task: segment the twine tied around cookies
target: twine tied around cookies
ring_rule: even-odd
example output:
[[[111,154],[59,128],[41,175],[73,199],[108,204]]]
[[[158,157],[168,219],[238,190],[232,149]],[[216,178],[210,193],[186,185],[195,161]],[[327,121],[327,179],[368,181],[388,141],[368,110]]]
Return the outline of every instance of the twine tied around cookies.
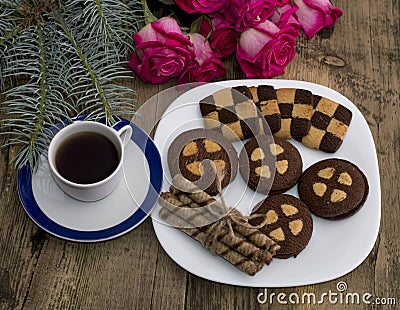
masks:
[[[207,193],[201,190],[193,183],[184,178],[182,175],[176,175],[168,192],[161,193],[159,203],[162,207],[159,212],[160,218],[179,229],[199,242],[214,255],[219,255],[244,272],[250,275],[255,275],[265,264],[269,265],[276,253],[280,248],[278,244],[259,229],[266,225],[266,218],[259,226],[254,226],[248,223],[248,220],[258,217],[265,217],[265,215],[253,215],[249,217],[243,216],[238,210],[228,208],[222,196],[223,203],[217,201]]]
[[[226,234],[224,229],[228,229],[228,234],[231,238],[235,236],[235,232],[232,226],[232,223],[241,226],[245,228],[254,229],[260,229],[267,225],[268,220],[266,215],[260,214],[255,214],[247,216],[242,215],[239,211],[233,208],[229,208],[227,205],[222,192],[222,188],[221,184],[224,177],[224,172],[220,169],[216,169],[216,180],[217,188],[223,209],[226,215],[214,223],[210,225],[207,232],[207,236],[203,244],[204,247],[209,250],[213,253],[216,253],[217,243],[221,236]],[[263,222],[256,226],[251,225],[248,221],[257,218],[263,218]]]

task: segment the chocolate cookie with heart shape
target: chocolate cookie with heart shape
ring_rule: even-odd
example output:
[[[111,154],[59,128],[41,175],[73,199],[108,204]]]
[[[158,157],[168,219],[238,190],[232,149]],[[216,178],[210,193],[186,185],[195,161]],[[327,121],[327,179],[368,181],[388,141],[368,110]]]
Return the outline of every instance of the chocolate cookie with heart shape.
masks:
[[[256,205],[252,214],[257,214],[266,215],[267,219],[267,225],[260,229],[268,236],[278,243],[281,247],[276,254],[275,258],[283,258],[296,257],[308,244],[312,235],[313,229],[313,220],[310,212],[307,206],[300,200],[292,195],[284,194],[268,196],[267,198]],[[248,220],[253,226],[259,225],[263,222],[263,218],[255,218]]]
[[[168,150],[168,163],[172,178],[179,174],[191,181],[198,187],[211,195],[215,195],[218,193],[217,178],[217,171],[219,171],[221,176],[221,187],[224,188],[234,179],[237,173],[238,160],[236,151],[230,141],[219,133],[205,129],[199,128],[184,132],[175,138]]]
[[[301,155],[294,145],[287,141],[282,139],[270,136],[258,136],[249,140],[244,146],[239,156],[240,174],[251,189],[260,193],[267,194],[277,194],[285,192],[296,184],[302,172],[303,165]]]
[[[364,204],[368,196],[369,188],[367,179],[363,172],[354,164],[346,160],[335,158],[320,161],[314,164],[305,170],[299,181],[298,189],[300,198],[310,209],[312,213],[320,217],[332,220],[340,220],[354,215]]]

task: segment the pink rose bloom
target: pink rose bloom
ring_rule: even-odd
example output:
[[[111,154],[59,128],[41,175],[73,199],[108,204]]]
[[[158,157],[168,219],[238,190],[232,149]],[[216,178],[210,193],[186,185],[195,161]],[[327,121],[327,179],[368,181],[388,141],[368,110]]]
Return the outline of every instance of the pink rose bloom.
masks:
[[[237,31],[241,32],[249,28],[257,25],[265,21],[273,14],[276,4],[276,0],[231,0],[228,5],[226,9],[225,15],[228,21],[234,24]]]
[[[196,14],[209,13],[223,11],[229,0],[175,0],[175,2],[180,8],[189,13],[198,13]]]
[[[309,39],[310,39],[320,30],[324,28],[329,28],[333,27],[336,23],[337,19],[344,14],[342,10],[338,8],[334,8],[332,4],[329,0],[294,0],[295,4],[297,5],[298,9],[294,14],[297,19],[301,25],[303,30]]]
[[[297,10],[297,7],[289,4],[288,5],[278,6],[276,6],[274,13],[269,19],[271,21],[280,28],[284,28],[286,26],[290,26],[294,28],[297,32],[297,33],[296,37],[300,35],[300,31],[301,25],[293,15]]]
[[[293,59],[296,52],[295,48],[296,44],[296,31],[291,27],[279,28],[268,20],[263,23],[247,30],[241,34],[240,40],[238,45],[236,57],[243,71],[248,78],[270,78],[284,73],[284,69]]]
[[[206,40],[205,37],[200,34],[196,33],[192,33],[188,35],[192,44],[191,48],[194,54],[195,54],[195,58],[191,60],[186,69],[180,76],[178,80],[179,84],[191,82],[207,82],[225,75],[225,70],[223,65],[220,59],[215,56],[209,44]]]
[[[217,13],[210,15],[210,20],[206,18],[202,19],[200,28],[200,32],[204,37],[208,37],[208,39],[210,46],[217,56],[221,57],[225,57],[235,53],[237,44],[240,33],[235,30],[232,24],[228,23],[225,18],[222,14]],[[209,24],[211,19],[211,25]]]
[[[276,4],[281,7],[287,4],[291,4],[292,0],[276,0]]]
[[[182,72],[193,55],[190,49],[191,43],[189,39],[183,35],[175,19],[169,17],[165,17],[143,27],[139,32],[132,35],[135,42],[135,50],[132,54],[130,59],[129,66],[144,82],[148,82],[155,84],[164,83],[170,79],[178,76]]]

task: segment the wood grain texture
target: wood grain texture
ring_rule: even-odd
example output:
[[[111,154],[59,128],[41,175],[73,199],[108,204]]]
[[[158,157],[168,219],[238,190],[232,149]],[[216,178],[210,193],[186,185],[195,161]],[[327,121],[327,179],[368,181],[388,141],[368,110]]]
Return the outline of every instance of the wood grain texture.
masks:
[[[82,244],[64,241],[48,234],[36,226],[23,211],[17,193],[17,174],[11,161],[17,150],[5,147],[0,150],[0,309],[277,309],[282,307],[275,298],[272,303],[258,304],[257,295],[264,292],[264,288],[246,288],[214,283],[190,274],[174,263],[159,245],[149,219],[133,231],[114,240],[93,244]],[[348,292],[369,293],[374,297],[386,298],[395,297],[400,304],[400,243],[399,239],[400,203],[399,177],[400,167],[400,2],[396,0],[375,1],[369,0],[337,1],[333,3],[345,11],[330,38],[316,37],[310,41],[303,36],[298,40],[298,52],[295,59],[286,69],[286,73],[278,78],[309,81],[330,87],[344,95],[357,105],[368,122],[375,141],[381,173],[382,213],[380,232],[373,250],[364,262],[352,272],[338,279],[324,283],[301,287],[268,289],[268,294],[314,293],[317,297],[329,291],[336,291],[336,286],[339,281],[347,282]],[[161,97],[154,99],[160,104],[151,104],[134,120],[149,132],[153,129],[151,125],[161,115],[169,98]],[[142,105],[159,92],[174,85],[174,81],[162,85],[152,86],[135,79],[129,85],[138,91],[138,106]],[[225,79],[239,79],[245,77],[232,56],[225,61],[227,72]],[[315,305],[289,303],[285,309],[300,309],[315,308]],[[395,309],[395,306],[370,305],[368,309]],[[317,309],[331,309],[332,305],[326,301]],[[341,305],[337,303],[335,308],[354,309],[354,305]],[[1,145],[7,143],[7,135],[0,138]]]

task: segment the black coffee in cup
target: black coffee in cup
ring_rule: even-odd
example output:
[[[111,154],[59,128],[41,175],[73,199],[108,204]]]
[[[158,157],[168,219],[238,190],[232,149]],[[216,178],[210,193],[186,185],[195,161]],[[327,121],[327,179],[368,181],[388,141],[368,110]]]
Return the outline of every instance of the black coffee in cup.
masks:
[[[120,156],[116,147],[112,141],[103,135],[93,132],[81,132],[72,135],[62,142],[57,149],[55,157],[55,166],[60,175],[69,181],[80,184],[89,184],[98,182],[105,179],[115,171],[120,161]]]

